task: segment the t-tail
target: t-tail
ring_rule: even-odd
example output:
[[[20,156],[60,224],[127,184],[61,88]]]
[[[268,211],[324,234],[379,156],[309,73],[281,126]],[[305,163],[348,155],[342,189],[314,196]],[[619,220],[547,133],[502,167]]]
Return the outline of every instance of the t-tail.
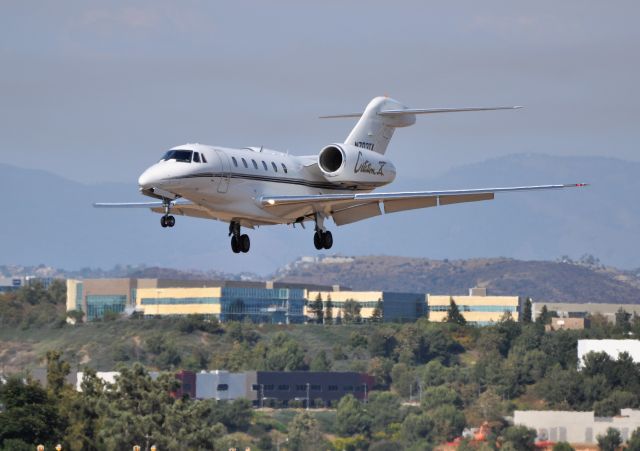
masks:
[[[367,149],[381,154],[385,153],[396,128],[411,126],[416,122],[416,114],[425,114],[495,110],[514,109],[523,108],[519,106],[479,107],[425,109],[411,109],[397,101],[387,97],[377,97],[370,101],[363,113],[354,113],[324,116],[320,118],[361,118],[346,139],[344,143]]]

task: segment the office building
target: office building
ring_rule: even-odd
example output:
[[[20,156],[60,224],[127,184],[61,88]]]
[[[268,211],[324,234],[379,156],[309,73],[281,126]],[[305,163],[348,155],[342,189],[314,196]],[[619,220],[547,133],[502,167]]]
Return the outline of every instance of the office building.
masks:
[[[486,288],[471,288],[468,296],[450,295],[427,295],[427,306],[429,321],[438,322],[446,320],[448,310],[453,299],[460,312],[468,323],[480,326],[493,324],[504,318],[505,314],[510,314],[514,322],[519,320],[520,308],[522,300],[517,296],[488,296]]]
[[[564,303],[542,302],[534,302],[532,306],[532,313],[534,321],[539,316],[542,310],[543,306],[546,306],[548,311],[552,311],[557,313],[560,318],[585,318],[595,314],[600,314],[607,318],[611,323],[615,322],[615,315],[621,308],[631,314],[635,313],[640,315],[640,304],[598,303]]]

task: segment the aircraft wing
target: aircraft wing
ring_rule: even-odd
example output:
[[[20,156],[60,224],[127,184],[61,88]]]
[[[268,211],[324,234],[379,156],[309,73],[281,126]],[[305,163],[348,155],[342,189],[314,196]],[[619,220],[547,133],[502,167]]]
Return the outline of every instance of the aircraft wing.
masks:
[[[171,214],[196,217],[208,219],[217,219],[206,207],[183,200],[175,200],[171,202]],[[160,201],[151,201],[149,202],[112,203],[94,203],[93,206],[97,208],[149,208],[154,212],[164,214],[164,203]]]
[[[490,188],[459,190],[423,191],[410,192],[326,194],[298,196],[262,196],[259,200],[263,208],[285,211],[299,211],[309,215],[316,212],[322,212],[332,216],[338,226],[355,222],[382,214],[382,206],[385,214],[414,209],[448,205],[452,204],[488,200],[494,199],[495,193],[506,192],[531,191],[570,188],[588,186],[580,182],[578,184],[567,184],[509,187]]]

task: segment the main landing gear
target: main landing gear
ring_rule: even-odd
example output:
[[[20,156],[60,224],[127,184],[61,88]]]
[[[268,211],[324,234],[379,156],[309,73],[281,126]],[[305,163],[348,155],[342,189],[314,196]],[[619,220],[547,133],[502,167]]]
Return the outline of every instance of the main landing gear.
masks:
[[[328,250],[332,247],[333,243],[332,233],[324,228],[324,218],[317,213],[315,218],[316,224],[314,238],[314,245],[317,250],[326,249]]]
[[[175,219],[174,216],[170,215],[170,208],[171,204],[170,201],[164,201],[163,204],[165,212],[165,213],[161,218],[160,223],[163,228],[169,227],[170,228],[174,227],[175,223]]]
[[[234,253],[247,253],[250,248],[250,237],[246,234],[241,234],[240,228],[240,224],[235,221],[231,221],[229,228],[229,234],[231,237],[231,248]]]

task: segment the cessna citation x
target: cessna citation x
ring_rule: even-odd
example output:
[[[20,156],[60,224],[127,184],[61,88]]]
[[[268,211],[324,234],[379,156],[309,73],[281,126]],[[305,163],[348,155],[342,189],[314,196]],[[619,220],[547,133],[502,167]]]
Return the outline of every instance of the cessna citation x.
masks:
[[[371,192],[376,188],[389,184],[396,178],[396,169],[385,153],[395,129],[414,125],[417,114],[516,109],[521,107],[506,107],[411,109],[388,97],[375,97],[362,113],[334,115],[322,118],[359,118],[357,124],[343,143],[328,144],[317,155],[296,156],[259,147],[237,149],[195,144],[177,146],[165,153],[161,160],[143,172],[138,181],[140,193],[159,200],[152,202],[124,203],[96,203],[95,207],[143,207],[161,214],[161,227],[174,227],[174,214],[217,220],[228,222],[233,253],[248,252],[250,247],[249,236],[241,232],[241,227],[250,228],[267,225],[315,223],[314,246],[318,249],[331,249],[333,242],[332,234],[326,227],[326,219],[331,218],[339,226],[384,214],[414,209],[493,199],[498,192],[556,189],[585,186],[585,184],[565,184],[437,191]]]

